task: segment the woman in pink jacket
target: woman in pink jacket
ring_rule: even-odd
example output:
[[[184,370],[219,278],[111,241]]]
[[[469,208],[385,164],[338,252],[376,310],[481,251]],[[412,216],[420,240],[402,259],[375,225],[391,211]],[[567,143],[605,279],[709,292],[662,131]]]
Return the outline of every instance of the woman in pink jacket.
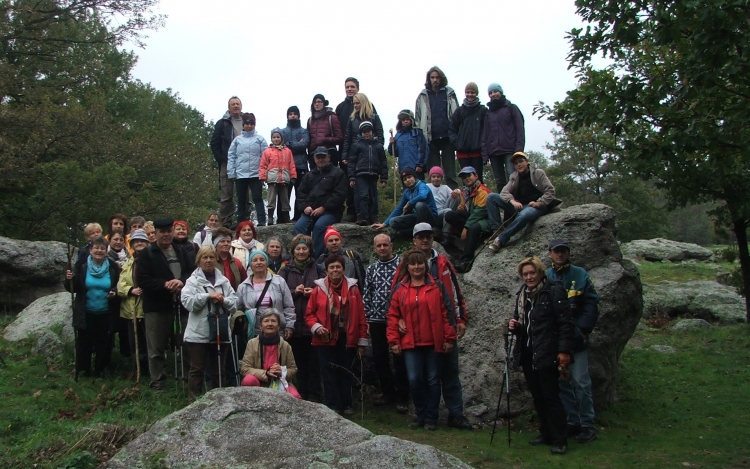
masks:
[[[273,225],[273,217],[276,206],[276,201],[278,196],[280,208],[278,219],[278,224],[290,222],[289,213],[291,209],[289,204],[290,186],[295,183],[297,175],[293,155],[290,149],[284,145],[280,128],[274,128],[271,134],[271,144],[262,154],[259,173],[259,179],[268,183],[268,225]]]

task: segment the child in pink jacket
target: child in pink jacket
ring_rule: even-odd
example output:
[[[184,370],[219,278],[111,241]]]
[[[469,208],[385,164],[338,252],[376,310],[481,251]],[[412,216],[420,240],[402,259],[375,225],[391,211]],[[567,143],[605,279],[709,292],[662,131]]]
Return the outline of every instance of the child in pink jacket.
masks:
[[[289,186],[294,184],[297,176],[293,155],[290,149],[283,144],[283,140],[280,128],[274,128],[271,135],[271,144],[263,153],[261,158],[259,176],[260,180],[268,183],[268,224],[273,225],[273,216],[276,206],[276,200],[278,196],[280,208],[277,223],[290,223],[289,213],[291,209],[289,201]]]

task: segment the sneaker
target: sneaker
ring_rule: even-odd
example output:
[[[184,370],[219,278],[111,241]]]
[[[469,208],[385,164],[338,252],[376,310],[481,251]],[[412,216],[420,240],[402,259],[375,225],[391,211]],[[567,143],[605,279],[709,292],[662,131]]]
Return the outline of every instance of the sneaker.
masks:
[[[415,419],[407,425],[409,428],[414,429],[420,428],[425,426],[425,422],[419,419]]]
[[[567,449],[567,446],[563,444],[557,444],[552,446],[550,450],[552,454],[562,455],[566,453]]]
[[[497,253],[502,248],[502,244],[498,236],[489,246],[489,248],[493,253]]]
[[[436,429],[436,424],[433,422],[428,422],[430,423],[425,423],[424,426],[425,429],[431,431],[435,431]]]
[[[529,441],[529,444],[533,446],[544,445],[551,445],[551,441],[547,439],[542,435],[538,435],[535,439]]]
[[[453,418],[449,417],[447,423],[448,427],[458,428],[464,430],[473,430],[473,427],[469,421],[463,416]]]
[[[592,427],[584,427],[581,431],[575,438],[577,443],[584,443],[592,441],[598,438],[595,429]]]
[[[574,437],[580,434],[582,430],[581,426],[579,425],[569,425],[571,424],[567,425],[567,437],[570,438]]]
[[[409,408],[408,404],[402,403],[400,403],[396,405],[396,411],[401,414],[407,414],[409,410]]]

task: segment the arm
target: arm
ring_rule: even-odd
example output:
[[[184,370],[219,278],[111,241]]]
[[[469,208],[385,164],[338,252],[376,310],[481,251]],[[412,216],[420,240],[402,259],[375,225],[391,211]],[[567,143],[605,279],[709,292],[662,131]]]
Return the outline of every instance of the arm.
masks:
[[[370,318],[371,312],[370,310],[372,306],[373,294],[374,270],[374,265],[372,265],[367,268],[365,276],[365,282],[363,286],[363,305],[366,319]]]
[[[489,161],[489,156],[487,147],[488,145],[487,140],[489,133],[488,125],[490,121],[485,113],[485,118],[482,126],[481,139],[481,156],[484,164]]]
[[[283,363],[278,363],[282,366],[287,366],[287,380],[293,380],[296,375],[298,369],[294,357],[292,349],[288,342],[284,342],[282,349],[284,350],[280,350],[280,357],[283,353]]]
[[[221,164],[221,162],[225,160],[225,156],[222,153],[222,142],[223,136],[224,120],[220,119],[215,125],[211,140],[210,141],[210,147],[217,163]]]
[[[400,216],[403,212],[404,207],[408,201],[406,192],[405,190],[398,205],[394,209],[393,211],[384,222],[387,227],[389,222],[393,217]]]
[[[450,119],[449,126],[449,141],[455,148],[458,136],[458,132],[460,128],[461,122],[460,109],[457,109],[453,114]]]
[[[199,287],[194,277],[191,277],[181,292],[181,302],[187,311],[193,314],[200,314],[202,310],[206,307],[209,301],[209,293],[199,288]]]
[[[323,206],[327,212],[334,213],[342,207],[346,198],[348,184],[347,182],[347,178],[343,171],[337,168],[338,172],[333,190],[333,192],[328,199],[324,202]]]
[[[581,308],[581,313],[577,319],[576,324],[583,334],[589,335],[593,330],[599,317],[598,298],[595,288],[591,281],[591,280],[587,273],[584,281],[585,285],[582,293]]]
[[[153,258],[149,246],[143,250],[139,256],[139,262],[136,274],[137,283],[144,291],[157,293],[166,291],[165,284],[170,279],[158,277],[153,268],[153,263],[157,260]],[[157,256],[162,254],[157,253]]]
[[[383,145],[385,144],[384,135],[384,131],[383,126],[381,120],[375,112],[372,116],[372,121],[374,128],[374,135],[380,144]]]
[[[294,157],[292,151],[285,147],[282,151],[287,153],[287,159],[289,163],[288,168],[290,174],[290,178],[293,179],[297,179],[296,165],[294,161]]]
[[[388,169],[389,171],[387,159],[385,153],[385,151],[382,146],[378,146],[377,151],[377,155],[379,160],[381,172],[380,170],[380,181],[384,183],[387,181],[388,177]]]
[[[117,284],[117,292],[119,297],[123,298],[127,298],[134,286],[132,280],[132,263],[127,271],[123,268]]]
[[[419,202],[426,202],[428,197],[431,192],[427,185],[423,183],[421,184],[417,183],[417,190],[412,192],[412,198],[408,202],[411,207],[413,207]]]
[[[398,301],[393,294],[388,311],[386,314],[386,324],[387,322],[386,337],[390,346],[400,346],[401,342],[401,336],[398,325],[399,320],[403,319],[403,316],[400,310]]]
[[[270,156],[267,151],[264,151],[261,156],[260,164],[259,169],[259,179],[264,182],[267,178],[267,173],[268,167],[270,163]]]
[[[555,189],[551,182],[544,171],[540,169],[534,169],[534,173],[533,176],[536,176],[539,180],[540,185],[543,190],[543,194],[537,201],[539,208],[543,208],[550,204],[555,198]]]
[[[309,328],[313,335],[315,335],[316,330],[324,326],[318,320],[316,313],[317,303],[317,299],[318,295],[322,295],[320,288],[316,286],[311,293],[309,297],[305,314],[304,318],[306,326]]]
[[[331,145],[340,145],[344,143],[344,136],[341,125],[339,122],[338,117],[334,114],[330,114],[331,121],[331,125],[333,132],[333,137],[326,137],[326,142]]]
[[[295,140],[290,137],[290,141],[284,143],[294,152],[299,152],[307,149],[310,142],[310,138],[309,133],[307,129],[300,127],[299,137]],[[289,135],[291,136],[292,132],[290,131]]]
[[[348,161],[349,155],[353,150],[352,145],[352,141],[354,137],[352,127],[352,120],[351,118],[346,121],[344,125],[344,134],[342,147],[342,151],[340,156],[342,161]]]
[[[558,332],[558,336],[557,353],[570,353],[574,347],[574,325],[571,314],[570,304],[567,297],[567,291],[561,284],[556,284],[551,287],[552,306]]]
[[[519,108],[514,104],[511,105],[515,108],[512,111],[513,118],[516,138],[515,145],[515,151],[524,151],[525,143],[525,129],[524,120],[522,116]]]
[[[367,333],[367,325],[363,308],[362,299],[359,288],[355,287],[356,300],[352,304],[353,308],[351,308],[350,313],[355,315],[359,318],[358,323],[359,327],[357,332],[358,336],[357,344],[363,351],[363,348],[368,346]]]
[[[223,296],[224,296],[223,307],[230,315],[237,311],[237,308],[239,300],[237,295],[231,285],[227,281],[227,284],[222,286]]]
[[[237,150],[237,139],[234,139],[230,145],[228,152],[227,165],[227,177],[230,179],[236,179],[236,172]]]
[[[296,321],[296,316],[295,307],[291,292],[286,282],[282,280],[280,283],[283,295],[283,313],[285,317],[286,322],[285,329],[294,331],[294,325]]]
[[[260,360],[259,348],[261,345],[257,336],[248,342],[241,364],[240,373],[242,376],[251,375],[255,376],[262,383],[268,382],[268,378],[265,372],[262,368],[262,364]]]
[[[425,168],[428,160],[429,150],[429,145],[425,136],[422,130],[418,128],[419,136],[419,151],[420,157],[418,162],[415,166]]]
[[[468,320],[468,314],[465,299],[460,285],[458,281],[455,269],[453,265],[449,263],[447,263],[450,273],[450,277],[453,288],[453,300],[456,307],[456,323],[465,325]]]
[[[356,166],[362,149],[364,145],[360,145],[360,142],[357,142],[351,150],[348,155],[347,170],[347,176],[350,181],[354,181],[356,176]]]

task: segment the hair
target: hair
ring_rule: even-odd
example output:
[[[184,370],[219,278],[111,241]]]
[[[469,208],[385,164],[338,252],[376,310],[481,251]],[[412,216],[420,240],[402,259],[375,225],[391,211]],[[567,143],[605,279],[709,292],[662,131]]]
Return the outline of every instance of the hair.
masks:
[[[265,252],[270,256],[268,249],[271,242],[278,242],[281,246],[281,253],[280,255],[283,260],[285,253],[286,255],[285,249],[281,240],[278,236],[272,236],[267,239],[267,240],[265,244]]]
[[[425,254],[419,249],[413,248],[405,253],[402,258],[402,260],[398,267],[397,274],[397,281],[401,281],[407,276],[409,275],[408,268],[409,265],[422,264],[427,264],[427,259]]]
[[[522,277],[522,271],[527,265],[531,265],[537,273],[540,273],[544,276],[546,276],[546,267],[538,256],[534,256],[523,259],[519,264],[517,270],[519,277]]]
[[[431,72],[438,72],[441,79],[440,83],[440,87],[444,87],[448,85],[448,81],[446,76],[444,72],[437,66],[432,66],[428,71],[426,75],[426,79],[425,86],[426,89],[431,89],[430,76]]]
[[[281,315],[279,311],[277,309],[273,308],[267,308],[261,312],[258,320],[260,324],[266,317],[274,316],[276,319],[279,326],[281,325]]]
[[[291,240],[290,245],[290,249],[289,253],[293,255],[295,249],[298,244],[303,244],[307,245],[310,253],[310,257],[314,256],[312,239],[310,236],[302,234],[298,234]]]
[[[234,239],[239,239],[240,237],[240,233],[242,229],[248,226],[250,227],[253,234],[253,239],[257,239],[257,231],[254,224],[250,221],[248,219],[237,224],[235,231]]]
[[[128,232],[128,220],[127,216],[121,213],[114,213],[109,217],[108,224],[108,229],[107,231],[110,235],[113,231],[112,224],[113,220],[118,219],[122,220],[124,224],[123,230]]]
[[[141,216],[135,216],[131,218],[130,223],[131,228],[133,226],[131,225],[137,224],[144,225],[146,222],[145,218]]]
[[[242,104],[241,99],[237,96],[235,95],[230,97],[227,103],[228,108],[232,99],[236,99],[240,101],[240,104]]]
[[[394,243],[393,242],[390,235],[386,233],[378,233],[380,234],[376,234],[373,238],[373,244],[375,244],[378,237],[384,236],[388,238],[389,245],[390,244]]]
[[[203,257],[209,254],[213,254],[214,258],[218,258],[218,254],[213,246],[203,246],[197,251],[195,261],[196,266],[198,266]]]
[[[123,242],[126,238],[125,237],[124,231],[120,229],[116,229],[111,232],[109,236],[110,242],[116,235],[120,235],[123,239]]]
[[[104,246],[105,248],[109,248],[109,243],[107,239],[101,236],[96,236],[91,242],[91,247],[98,245]]]
[[[153,221],[146,221],[144,224],[144,228],[143,226],[144,231],[147,231],[149,229],[155,231],[155,227],[154,226]]]
[[[214,216],[220,220],[222,219],[217,211],[210,211],[206,219],[207,220],[212,217]]]
[[[359,116],[362,121],[371,120],[374,113],[372,105],[367,97],[364,93],[357,93],[354,98],[358,99],[361,105],[359,113],[355,110],[352,111],[351,117],[355,117]]]
[[[95,230],[100,230],[98,231],[102,232],[102,228],[100,224],[95,222],[91,222],[93,223],[88,223],[84,228],[84,236],[87,237],[92,234]]]
[[[355,83],[357,87],[358,90],[360,86],[359,80],[353,77],[349,77],[345,79],[345,84],[350,81]]]
[[[333,263],[339,262],[343,268],[346,264],[345,257],[339,254],[330,254],[326,259],[324,262],[324,265],[327,272],[329,266]]]
[[[223,226],[212,230],[212,237],[215,241],[218,237],[228,237],[232,240],[233,234],[231,230]]]

